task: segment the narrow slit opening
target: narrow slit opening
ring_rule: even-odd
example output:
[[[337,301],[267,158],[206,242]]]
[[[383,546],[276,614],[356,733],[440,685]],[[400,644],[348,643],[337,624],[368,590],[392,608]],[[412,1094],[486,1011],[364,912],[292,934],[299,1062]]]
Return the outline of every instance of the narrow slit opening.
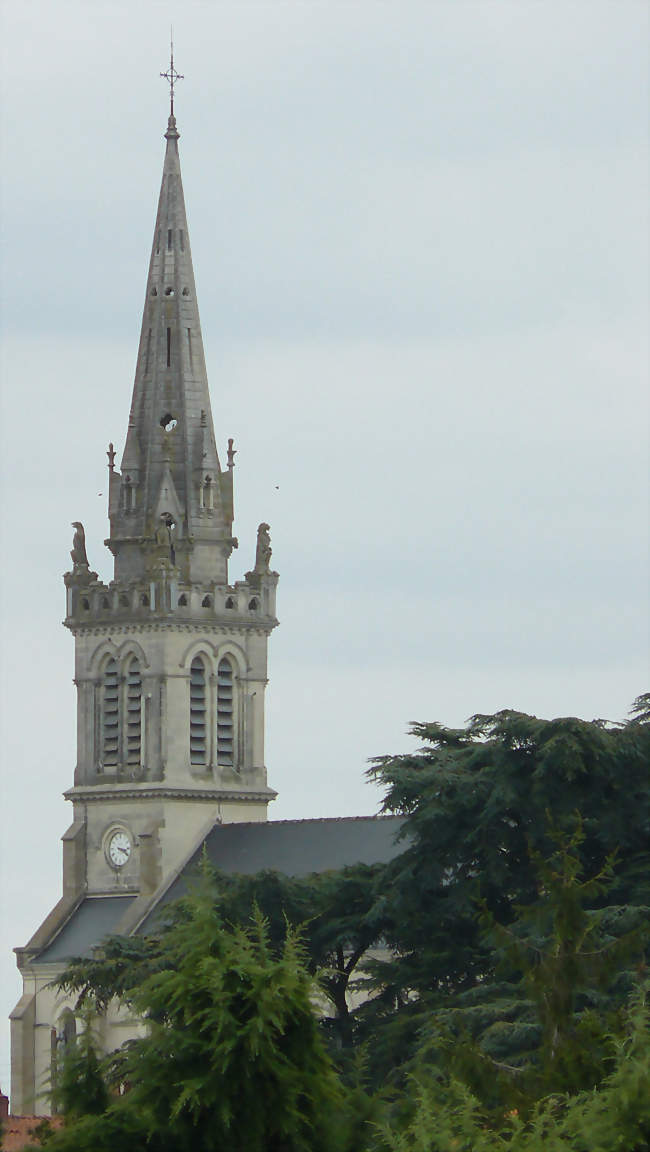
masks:
[[[169,326],[167,329],[167,366],[169,367],[171,364],[171,329]]]
[[[167,239],[167,247],[168,251],[171,251],[172,247],[172,230],[168,228]]]

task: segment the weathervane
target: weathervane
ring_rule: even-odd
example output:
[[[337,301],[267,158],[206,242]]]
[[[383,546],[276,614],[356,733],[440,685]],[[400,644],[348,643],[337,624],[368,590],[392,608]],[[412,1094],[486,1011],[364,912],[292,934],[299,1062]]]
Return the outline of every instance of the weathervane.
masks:
[[[179,80],[184,79],[184,75],[178,73],[174,68],[173,45],[173,29],[170,38],[170,68],[164,73],[160,73],[161,78],[165,78],[168,82],[170,86],[170,105],[171,115],[174,116],[174,89],[175,83]]]

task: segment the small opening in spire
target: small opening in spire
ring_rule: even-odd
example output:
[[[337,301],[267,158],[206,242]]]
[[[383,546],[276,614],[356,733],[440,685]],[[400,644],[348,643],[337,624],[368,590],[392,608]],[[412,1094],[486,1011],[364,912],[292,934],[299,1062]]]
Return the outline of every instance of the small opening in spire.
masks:
[[[165,296],[170,297],[174,295],[174,291],[173,287],[169,286],[165,288]]]
[[[172,229],[168,229],[167,236],[167,250],[170,251],[172,250]]]
[[[179,237],[180,249],[183,253],[184,251],[184,230],[180,229],[179,232]]]
[[[189,295],[189,289],[186,287],[184,287],[182,291],[182,295],[185,297],[188,297]]]
[[[190,371],[193,372],[193,355],[191,335],[191,330],[188,326],[187,331],[187,337],[188,349],[189,363]]]
[[[156,244],[156,254],[159,254],[160,250],[160,241],[161,235],[160,230],[157,231]]]
[[[164,431],[167,432],[172,431],[177,425],[177,419],[170,413],[165,413],[160,420],[160,424]]]
[[[171,364],[171,329],[169,326],[167,329],[167,366],[169,367]]]

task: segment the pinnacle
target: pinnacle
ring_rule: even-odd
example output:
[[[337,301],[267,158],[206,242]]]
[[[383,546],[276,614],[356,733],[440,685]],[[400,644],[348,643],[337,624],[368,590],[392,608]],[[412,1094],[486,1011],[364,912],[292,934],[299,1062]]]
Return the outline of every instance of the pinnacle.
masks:
[[[178,139],[181,134],[177,131],[176,122],[176,117],[171,113],[168,118],[168,124],[166,133],[164,134],[166,139]]]

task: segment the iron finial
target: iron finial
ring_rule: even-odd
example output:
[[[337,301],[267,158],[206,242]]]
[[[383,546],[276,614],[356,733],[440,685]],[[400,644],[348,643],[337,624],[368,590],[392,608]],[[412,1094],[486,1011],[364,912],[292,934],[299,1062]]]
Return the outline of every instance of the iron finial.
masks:
[[[184,79],[184,75],[178,73],[174,67],[173,46],[173,27],[170,33],[170,65],[168,70],[164,73],[160,73],[161,78],[165,78],[168,82],[170,86],[170,116],[174,117],[174,89],[175,85],[178,80]]]

